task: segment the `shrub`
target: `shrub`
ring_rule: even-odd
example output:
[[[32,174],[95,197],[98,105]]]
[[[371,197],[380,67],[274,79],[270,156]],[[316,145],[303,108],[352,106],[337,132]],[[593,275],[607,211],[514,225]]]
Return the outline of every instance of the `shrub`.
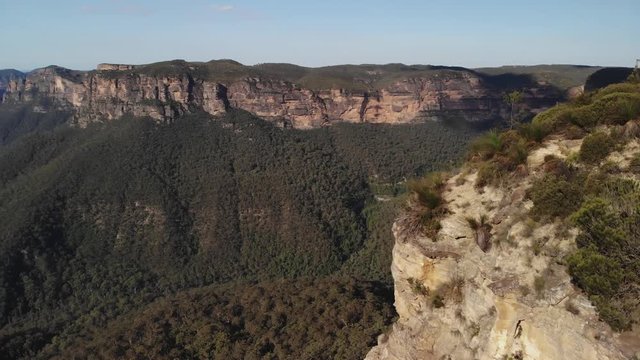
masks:
[[[567,260],[569,271],[576,283],[589,294],[610,297],[614,295],[618,290],[623,279],[623,271],[618,261],[601,254],[593,247],[578,250],[569,256]]]
[[[533,141],[538,143],[542,142],[547,135],[552,131],[548,126],[542,124],[538,123],[532,123],[522,124],[518,130],[521,136],[529,141]]]
[[[548,174],[534,183],[528,193],[529,198],[533,201],[534,205],[531,211],[531,215],[537,219],[544,217],[550,218],[561,217],[566,217],[579,208],[583,198],[582,188],[579,179],[573,179],[573,181],[568,181],[564,178]]]
[[[640,116],[640,93],[623,93],[617,92],[609,94],[598,99],[592,106],[598,109],[599,115],[603,122],[611,124],[624,124],[628,121]]]
[[[612,327],[613,330],[620,331],[630,330],[634,321],[623,309],[620,305],[613,302],[611,298],[595,295],[597,296],[590,296],[590,299],[596,307],[600,318]]]
[[[410,285],[412,292],[417,295],[421,295],[425,296],[429,295],[429,289],[424,286],[420,281],[414,278],[410,278],[407,280]]]
[[[482,159],[486,160],[492,157],[503,149],[504,143],[502,135],[495,130],[490,131],[473,142],[470,147],[473,156],[478,156]]]
[[[476,181],[475,186],[479,188],[492,184],[496,184],[501,175],[496,165],[490,162],[481,165],[479,169]]]
[[[599,90],[594,94],[597,99],[604,97],[611,94],[620,93],[636,93],[640,92],[640,88],[638,84],[628,83],[620,83],[616,84],[612,84],[604,88]]]
[[[550,132],[555,130],[560,124],[559,118],[566,112],[571,110],[574,106],[567,104],[560,104],[536,115],[532,121],[532,125],[537,126]]]
[[[584,106],[578,107],[564,113],[561,121],[565,124],[572,124],[577,126],[581,128],[590,128],[597,125],[599,121],[599,115],[597,111],[595,111],[593,105]]]
[[[448,282],[442,285],[437,291],[440,296],[444,299],[451,301],[455,303],[460,303],[463,301],[464,297],[463,289],[465,284],[465,280],[460,277],[455,277]]]
[[[440,205],[442,201],[440,193],[443,183],[443,177],[441,173],[434,173],[422,178],[409,180],[407,183],[407,187],[412,193],[416,201],[421,205],[430,209],[434,209]]]
[[[598,196],[588,198],[580,208],[571,217],[572,221],[582,230],[577,239],[578,250],[567,258],[569,271],[573,279],[590,297],[598,309],[601,318],[617,330],[628,329],[633,321],[637,321],[637,303],[636,299],[640,298],[640,264],[637,260],[640,256],[640,184],[635,180],[616,178],[605,178],[598,188]]]
[[[435,240],[435,236],[441,227],[439,220],[447,211],[441,194],[444,183],[444,175],[441,173],[433,173],[422,178],[412,180],[407,183],[407,187],[411,192],[408,211],[408,216],[403,219],[407,228],[412,232],[422,232],[427,236]]]
[[[472,147],[472,153],[475,158],[480,158],[482,161],[479,167],[479,171],[476,186],[481,187],[488,185],[497,185],[499,181],[506,177],[520,165],[526,162],[529,151],[526,140],[515,130],[510,130],[500,134],[490,133],[484,137]]]
[[[579,154],[579,159],[585,163],[594,164],[598,163],[607,157],[610,152],[615,148],[615,141],[607,134],[603,132],[596,132],[585,137],[581,146]]]

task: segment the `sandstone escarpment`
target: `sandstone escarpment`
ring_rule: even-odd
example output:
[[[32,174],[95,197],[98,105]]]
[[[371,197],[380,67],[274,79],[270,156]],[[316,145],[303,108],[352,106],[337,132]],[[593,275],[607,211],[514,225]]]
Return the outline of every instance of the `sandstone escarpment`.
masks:
[[[575,246],[577,231],[557,222],[533,227],[528,222],[527,214],[533,203],[524,196],[535,178],[542,175],[545,156],[552,155],[562,159],[572,155],[580,148],[581,140],[548,140],[544,146],[529,155],[526,170],[515,186],[507,188],[486,187],[479,191],[475,186],[477,173],[461,173],[447,181],[444,195],[449,213],[441,221],[442,228],[434,239],[409,233],[397,222],[393,230],[396,240],[393,250],[392,272],[395,289],[395,305],[399,318],[389,333],[380,336],[377,345],[368,354],[367,359],[585,359],[632,359],[640,350],[640,336],[636,333],[616,333],[599,319],[595,309],[586,296],[572,284],[562,260]],[[486,253],[478,245],[468,219],[478,219],[485,217],[491,226],[492,245]]]
[[[280,124],[301,128],[312,128],[338,121],[380,123],[405,123],[420,119],[440,120],[453,118],[468,121],[495,120],[506,114],[502,98],[505,89],[491,84],[478,74],[465,69],[440,69],[395,77],[372,85],[351,87],[305,88],[295,82],[267,73],[252,71],[245,74],[227,71],[205,73],[197,66],[186,65],[179,70],[164,73],[132,65],[100,64],[97,71],[78,72],[56,67],[50,67],[34,71],[25,78],[9,82],[3,102],[26,102],[42,96],[56,99],[59,104],[76,110],[75,120],[80,126],[92,121],[114,119],[124,115],[149,116],[160,121],[171,121],[185,113],[203,110],[215,116],[232,108],[244,110]],[[520,109],[534,112],[551,105],[559,99],[559,93],[550,87],[534,85],[524,89],[525,99]]]

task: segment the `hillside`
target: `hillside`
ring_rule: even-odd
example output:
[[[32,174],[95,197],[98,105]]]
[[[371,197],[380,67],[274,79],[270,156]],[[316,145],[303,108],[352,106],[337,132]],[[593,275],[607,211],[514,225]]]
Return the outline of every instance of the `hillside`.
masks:
[[[409,208],[394,225],[395,241],[392,264],[395,292],[395,306],[399,316],[391,331],[379,337],[379,345],[368,354],[367,359],[446,358],[473,359],[633,359],[640,355],[640,260],[640,85],[637,80],[591,92],[539,114],[531,123],[503,132],[491,132],[472,143],[467,163],[456,173],[433,175],[413,183]]]
[[[527,75],[536,81],[550,84],[560,89],[568,89],[583,86],[587,78],[596,71],[602,69],[601,67],[578,65],[561,65],[556,65],[506,66],[491,68],[482,68],[474,69],[478,72],[494,76],[504,76],[508,74]]]

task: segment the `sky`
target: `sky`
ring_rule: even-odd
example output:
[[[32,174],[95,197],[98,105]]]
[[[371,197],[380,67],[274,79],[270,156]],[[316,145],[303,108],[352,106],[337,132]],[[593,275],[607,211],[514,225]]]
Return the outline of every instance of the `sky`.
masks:
[[[471,67],[544,64],[576,64],[614,66],[633,66],[640,55],[640,0],[385,0],[303,0],[40,0],[0,0],[0,68],[32,69],[49,65],[57,65],[86,71],[103,62],[140,64],[175,59],[206,61],[213,59],[233,59],[247,65],[270,62],[285,62],[314,67],[338,64],[391,63],[447,65]]]

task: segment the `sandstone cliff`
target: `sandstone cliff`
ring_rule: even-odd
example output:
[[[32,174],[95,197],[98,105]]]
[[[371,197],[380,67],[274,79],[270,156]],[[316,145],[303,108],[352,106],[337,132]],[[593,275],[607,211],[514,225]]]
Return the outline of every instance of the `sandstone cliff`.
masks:
[[[389,359],[590,359],[632,359],[640,354],[640,331],[616,333],[598,318],[595,308],[581,291],[573,285],[563,263],[564,256],[574,249],[577,231],[560,222],[531,227],[527,215],[533,204],[525,195],[535,179],[543,175],[545,158],[550,155],[564,160],[579,151],[582,140],[549,139],[539,148],[530,154],[515,185],[501,188],[489,186],[479,189],[475,185],[478,172],[461,172],[446,182],[444,196],[449,213],[441,220],[441,229],[433,239],[408,233],[401,223],[395,223],[393,230],[396,240],[393,250],[392,272],[395,289],[395,305],[399,318],[390,331],[378,337],[378,344],[367,356],[368,360]],[[468,218],[478,219],[485,215],[491,227],[492,247],[486,253],[477,245]],[[628,166],[629,159],[640,154],[639,140],[633,140],[620,152],[609,156],[623,167]],[[445,289],[447,298],[438,303],[433,298],[433,289]]]
[[[291,66],[287,65],[286,72],[273,70],[274,66],[250,67],[228,61],[205,63],[172,62],[142,66],[100,64],[97,71],[79,72],[53,66],[31,72],[25,79],[13,79],[6,87],[2,102],[26,102],[42,96],[56,99],[58,104],[76,109],[75,123],[82,126],[92,121],[114,119],[128,113],[138,116],[149,116],[160,121],[171,121],[185,113],[203,110],[215,116],[231,108],[242,109],[283,125],[299,128],[313,128],[336,121],[382,123],[405,123],[420,119],[446,119],[451,118],[473,121],[496,120],[507,113],[502,100],[503,93],[519,84],[494,84],[489,77],[463,68],[411,67],[401,65],[358,68],[343,71],[336,75],[334,68],[330,74],[316,74],[303,67],[301,76],[292,76]],[[520,110],[536,112],[555,103],[563,94],[555,88],[544,84],[530,83],[521,88],[526,96]]]
[[[7,69],[5,70],[0,70],[0,103],[2,99],[7,87],[11,81],[16,81],[25,77],[25,74],[17,70],[11,69]]]

